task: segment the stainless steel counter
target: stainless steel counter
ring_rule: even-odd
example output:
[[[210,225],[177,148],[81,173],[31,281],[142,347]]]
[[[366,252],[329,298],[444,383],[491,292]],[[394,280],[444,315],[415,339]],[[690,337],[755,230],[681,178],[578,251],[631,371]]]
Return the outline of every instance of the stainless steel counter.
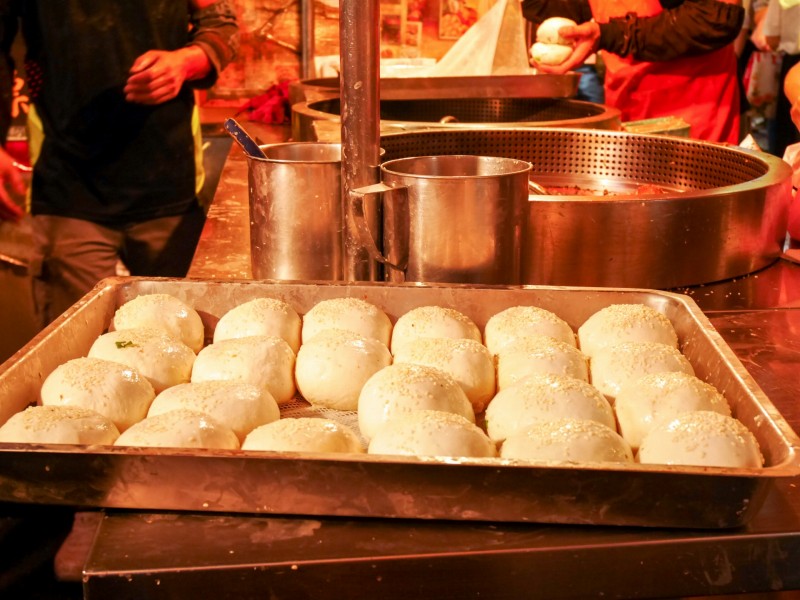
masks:
[[[731,531],[688,531],[605,527],[339,519],[318,519],[160,513],[105,512],[100,522],[83,572],[86,598],[172,598],[193,596],[223,598],[473,598],[575,598],[598,597],[643,598],[782,592],[771,597],[800,597],[800,574],[800,480],[779,481],[749,526]],[[800,266],[782,261],[754,274],[735,280],[680,290],[693,297],[765,392],[796,431],[800,428]],[[189,277],[234,279],[250,277],[247,204],[247,166],[238,146],[231,151]],[[251,131],[265,142],[282,139],[284,129],[253,126]]]

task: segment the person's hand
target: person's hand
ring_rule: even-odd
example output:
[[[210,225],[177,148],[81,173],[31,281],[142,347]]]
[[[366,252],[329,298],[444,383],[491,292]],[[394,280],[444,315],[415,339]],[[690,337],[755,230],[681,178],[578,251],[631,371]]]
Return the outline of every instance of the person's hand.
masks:
[[[0,148],[0,220],[10,220],[16,222],[20,220],[23,215],[23,211],[11,197],[9,193],[9,189],[16,194],[25,194],[25,184],[19,171],[13,159],[10,155]]]
[[[197,67],[198,61],[208,61],[204,52],[198,47],[188,47],[173,51],[152,50],[145,53],[137,58],[131,68],[129,77],[124,88],[126,100],[133,103],[153,105],[168,101],[176,97],[186,81],[195,77],[198,71]]]
[[[583,64],[590,55],[597,51],[600,35],[600,29],[598,24],[592,20],[573,27],[571,26],[563,27],[559,30],[559,34],[563,37],[570,40],[575,44],[572,52],[568,58],[561,64],[553,66],[541,65],[535,62],[534,65],[539,71],[546,73],[559,74],[563,74],[576,68]]]

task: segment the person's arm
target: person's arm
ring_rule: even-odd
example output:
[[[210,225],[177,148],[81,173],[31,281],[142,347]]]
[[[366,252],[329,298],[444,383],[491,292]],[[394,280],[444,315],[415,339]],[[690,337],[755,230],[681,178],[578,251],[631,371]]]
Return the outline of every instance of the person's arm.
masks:
[[[780,22],[782,9],[779,0],[770,0],[761,23],[761,34],[763,35],[765,47],[763,49],[769,51],[777,51],[781,40],[780,31],[781,33],[781,26]]]
[[[184,47],[173,51],[151,50],[138,57],[131,68],[129,77],[124,90],[127,101],[144,104],[159,104],[175,98],[185,83],[192,82],[199,87],[207,87],[213,84],[220,70],[232,60],[236,50],[238,30],[235,14],[229,0],[189,0],[191,26],[189,43]]]
[[[680,5],[651,17],[639,18],[633,15],[611,20],[607,23],[600,24],[599,48],[623,56],[630,56],[638,60],[651,61],[665,61],[687,56],[697,56],[720,48],[734,41],[742,27],[745,11],[741,5],[719,0],[687,0]]]
[[[789,69],[784,81],[783,88],[785,94],[791,106],[791,118],[796,127],[800,130],[800,62]]]
[[[17,18],[10,1],[1,1],[0,6],[0,140],[5,142],[11,122],[11,104],[13,97],[14,65],[11,55],[10,49],[17,32]],[[23,211],[11,197],[9,191],[22,195],[25,191],[25,184],[13,158],[6,152],[4,148],[0,147],[0,220],[8,220],[17,221],[22,217]]]
[[[734,41],[742,26],[745,11],[741,5],[723,0],[687,0],[678,6],[664,10],[654,16],[641,18],[632,13],[601,24],[591,21],[572,27],[562,28],[559,34],[574,41],[575,49],[566,62],[553,68],[540,67],[544,71],[554,73],[564,73],[581,64],[592,52],[603,50],[622,56],[630,56],[638,60],[653,61],[666,61],[681,57],[700,55],[720,48]]]

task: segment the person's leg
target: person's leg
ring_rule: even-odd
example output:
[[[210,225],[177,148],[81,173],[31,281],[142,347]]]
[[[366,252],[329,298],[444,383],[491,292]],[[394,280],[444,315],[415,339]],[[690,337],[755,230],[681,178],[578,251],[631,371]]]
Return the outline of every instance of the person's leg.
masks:
[[[37,215],[32,218],[32,236],[33,246],[29,269],[32,280],[34,306],[37,318],[41,327],[46,326],[88,292],[101,279],[115,275],[115,268],[122,237],[119,232],[88,221],[45,215]]]
[[[132,276],[184,277],[188,270],[196,248],[197,243],[205,221],[205,215],[198,203],[184,215],[155,219],[133,224],[125,229],[125,239],[121,257]]]

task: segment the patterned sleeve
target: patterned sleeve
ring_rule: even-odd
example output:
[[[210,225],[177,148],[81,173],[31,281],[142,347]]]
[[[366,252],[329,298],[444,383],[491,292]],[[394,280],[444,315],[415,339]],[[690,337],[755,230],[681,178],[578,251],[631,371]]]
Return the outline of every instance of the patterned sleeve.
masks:
[[[195,45],[203,49],[209,58],[213,68],[207,76],[199,80],[191,82],[194,87],[203,88],[211,87],[216,81],[219,74],[234,58],[238,50],[239,36],[239,29],[235,12],[230,0],[219,0],[206,8],[198,9],[192,9],[190,15],[190,40],[189,45]]]

